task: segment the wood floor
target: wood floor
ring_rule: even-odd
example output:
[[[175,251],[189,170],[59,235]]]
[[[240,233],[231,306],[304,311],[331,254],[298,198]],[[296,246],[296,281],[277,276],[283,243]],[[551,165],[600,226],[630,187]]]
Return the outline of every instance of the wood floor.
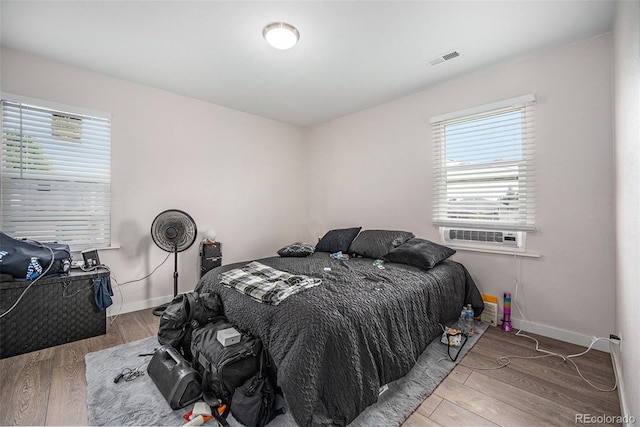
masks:
[[[527,356],[535,355],[532,341],[490,328],[471,351],[434,392],[404,423],[402,427],[450,425],[462,426],[497,425],[507,426],[576,425],[576,414],[607,415],[620,415],[617,392],[604,393],[593,389],[577,376],[574,368],[560,359],[552,357],[537,359],[513,359],[509,367],[489,371],[473,369],[476,367],[493,367],[497,358],[508,354]],[[113,323],[108,323],[106,335],[0,360],[0,425],[83,425],[87,423],[84,354],[151,336],[157,333],[158,317],[152,316],[151,309],[120,315]],[[609,354],[593,351],[575,360],[585,376],[595,382],[602,388],[608,388],[615,382]],[[576,346],[541,337],[540,342],[543,348],[565,354],[577,353],[585,349]]]
[[[531,340],[491,327],[461,362],[423,403],[404,423],[403,427],[448,425],[467,426],[564,426],[582,424],[584,420],[604,419],[603,415],[613,417],[621,415],[617,391],[609,392],[597,391],[579,377],[573,365],[557,357],[547,357],[532,359],[512,358],[509,367],[493,370],[482,370],[477,368],[497,367],[497,358],[508,355],[527,356],[536,356],[535,343]],[[611,389],[615,382],[610,354],[593,350],[583,356],[573,359],[584,376],[601,389]],[[527,334],[538,339],[542,349],[566,355],[579,353],[586,350],[582,347],[531,334]],[[593,425],[609,425],[603,423]]]

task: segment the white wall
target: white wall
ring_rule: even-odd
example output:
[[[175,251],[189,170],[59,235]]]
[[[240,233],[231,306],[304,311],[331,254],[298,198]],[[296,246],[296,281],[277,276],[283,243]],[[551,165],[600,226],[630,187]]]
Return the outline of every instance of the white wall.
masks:
[[[111,112],[113,131],[112,189],[113,193],[113,239],[121,249],[101,252],[102,259],[112,267],[119,282],[147,275],[166,255],[152,244],[148,229],[156,214],[167,208],[181,208],[193,215],[201,230],[213,226],[224,243],[224,263],[271,255],[281,245],[305,238],[311,241],[331,228],[358,225],[368,228],[389,228],[409,230],[421,237],[437,240],[436,228],[432,226],[432,147],[429,117],[528,93],[537,94],[536,133],[538,173],[537,232],[528,236],[528,250],[543,255],[538,259],[522,258],[518,263],[524,311],[539,332],[561,334],[564,329],[579,336],[608,335],[615,327],[614,186],[612,127],[612,37],[607,35],[516,63],[504,65],[461,78],[399,100],[308,129],[301,129],[10,50],[2,50],[2,91]],[[515,263],[512,257],[459,251],[453,258],[466,264],[482,291],[499,295],[506,291],[514,292]],[[125,287],[125,302],[131,307],[172,294],[172,266],[169,261],[151,279]],[[181,253],[180,292],[192,289],[197,279],[197,248]]]
[[[523,258],[518,261],[521,285],[520,300],[530,321],[538,325],[535,330],[560,336],[567,331],[588,337],[592,335],[607,336],[614,329],[615,289],[614,222],[611,63],[611,35],[605,35],[516,63],[500,66],[455,80],[408,97],[311,128],[307,133],[309,162],[309,232],[312,237],[334,227],[360,225],[366,228],[391,228],[413,231],[417,236],[437,240],[437,229],[432,226],[432,140],[429,119],[433,116],[530,93],[536,93],[537,204],[536,215],[537,231],[527,238],[527,250],[543,255],[540,259]],[[515,263],[513,257],[460,251],[453,257],[466,265],[482,291],[501,296],[504,291],[514,292]]]
[[[166,209],[182,209],[193,217],[199,228],[199,241],[205,228],[213,227],[223,243],[224,263],[273,255],[282,245],[297,240],[306,230],[306,189],[304,173],[306,161],[302,130],[292,126],[73,67],[8,49],[2,49],[2,90],[10,93],[112,113],[112,239],[121,249],[100,251],[101,260],[109,265],[119,282],[144,277],[168,255],[156,247],[150,236],[150,226],[156,215]],[[150,279],[123,287],[125,309],[136,309],[173,294],[173,261],[171,257]],[[179,255],[179,292],[193,289],[199,276],[198,247],[194,246]],[[111,312],[118,312],[118,299]]]
[[[640,299],[640,93],[640,1],[618,1],[614,31],[615,89],[615,135],[617,250],[617,308],[616,329],[622,338],[621,355],[621,367],[623,372],[622,403],[626,408],[627,415],[635,416],[636,422],[640,417],[640,335],[638,331],[638,310]]]

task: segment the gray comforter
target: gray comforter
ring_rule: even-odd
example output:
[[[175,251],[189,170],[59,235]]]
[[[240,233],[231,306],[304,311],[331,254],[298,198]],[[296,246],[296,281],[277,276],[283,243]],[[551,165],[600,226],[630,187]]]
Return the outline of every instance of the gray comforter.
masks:
[[[321,425],[345,425],[355,419],[360,412],[377,400],[379,387],[405,375],[429,342],[443,332],[439,325],[455,320],[464,304],[471,303],[478,313],[483,306],[479,291],[463,265],[447,259],[428,271],[401,264],[387,263],[384,270],[378,269],[369,258],[352,258],[348,260],[334,260],[326,253],[319,252],[305,258],[266,258],[258,261],[280,270],[324,279],[322,284],[290,297],[277,306],[264,305],[218,283],[218,273],[247,264],[243,263],[227,265],[212,270],[202,278],[196,291],[213,290],[221,296],[225,316],[240,328],[260,337],[276,363],[278,378],[292,416],[300,426]]]

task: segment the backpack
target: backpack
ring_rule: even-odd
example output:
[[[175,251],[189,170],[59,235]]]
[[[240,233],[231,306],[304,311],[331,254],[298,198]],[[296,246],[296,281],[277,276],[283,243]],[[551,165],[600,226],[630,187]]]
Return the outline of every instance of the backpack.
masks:
[[[262,357],[259,372],[250,378],[243,384],[235,389],[231,402],[231,412],[235,419],[247,427],[263,427],[280,414],[286,413],[284,407],[277,408],[276,397],[278,390],[267,376],[262,373]]]
[[[214,293],[204,293],[200,294],[196,291],[177,295],[162,314],[159,325],[158,334],[158,340],[161,345],[168,345],[173,347],[179,351],[187,361],[192,362],[191,346],[192,332],[197,328],[213,321],[217,318],[221,317],[222,311],[222,306],[218,295]]]
[[[242,332],[239,343],[224,346],[217,340],[217,332],[229,328],[233,328],[233,324],[225,320],[218,320],[193,331],[191,347],[193,358],[193,366],[201,373],[203,393],[212,395],[228,405],[236,388],[258,372],[262,343],[260,339]]]

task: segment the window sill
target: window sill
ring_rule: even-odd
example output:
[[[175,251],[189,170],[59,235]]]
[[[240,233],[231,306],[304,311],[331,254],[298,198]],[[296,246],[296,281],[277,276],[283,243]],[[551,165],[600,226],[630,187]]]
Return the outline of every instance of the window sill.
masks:
[[[98,248],[94,249],[99,252],[104,251],[108,251],[113,250],[120,249],[120,245],[118,244],[112,244],[111,246],[107,247]],[[72,253],[72,257],[75,257],[82,258],[82,255],[81,255],[83,251],[76,251],[72,250],[71,253]]]
[[[118,244],[114,244],[108,247],[101,248],[97,248],[96,250],[101,251],[105,250],[109,250],[120,249],[120,245]]]
[[[543,256],[540,254],[527,252],[523,252],[503,250],[496,249],[482,248],[475,248],[463,246],[455,246],[449,245],[447,246],[457,251],[461,251],[476,252],[494,254],[521,257],[537,258],[541,258]]]

